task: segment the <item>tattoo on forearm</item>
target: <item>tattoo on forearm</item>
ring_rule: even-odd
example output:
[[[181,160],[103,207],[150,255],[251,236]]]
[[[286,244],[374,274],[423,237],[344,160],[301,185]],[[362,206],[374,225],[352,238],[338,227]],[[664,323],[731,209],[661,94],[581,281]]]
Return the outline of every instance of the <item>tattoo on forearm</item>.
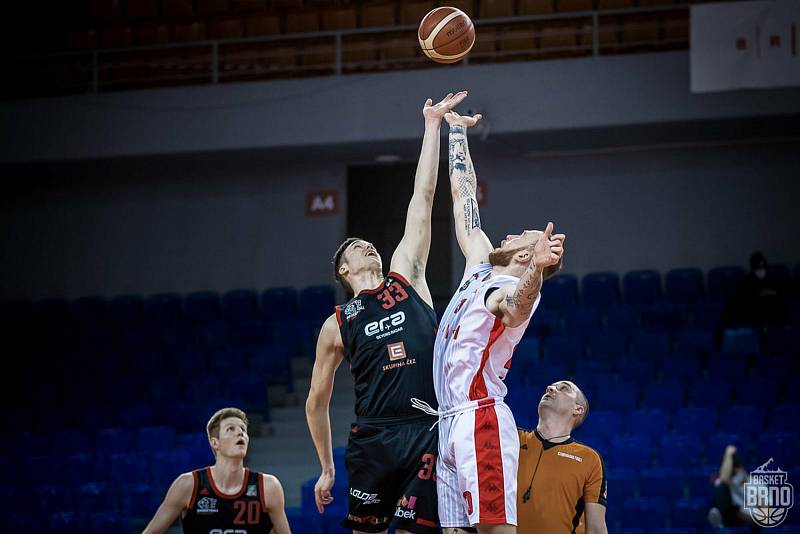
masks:
[[[481,227],[479,212],[476,197],[477,182],[475,172],[469,157],[465,126],[454,126],[450,128],[449,143],[449,169],[451,180],[457,187],[458,194],[463,198],[464,225],[468,234],[472,229]]]
[[[506,297],[506,302],[508,306],[520,309],[525,313],[529,312],[533,305],[533,303],[541,288],[543,280],[542,274],[537,272],[532,261],[529,268],[526,270],[512,295]]]

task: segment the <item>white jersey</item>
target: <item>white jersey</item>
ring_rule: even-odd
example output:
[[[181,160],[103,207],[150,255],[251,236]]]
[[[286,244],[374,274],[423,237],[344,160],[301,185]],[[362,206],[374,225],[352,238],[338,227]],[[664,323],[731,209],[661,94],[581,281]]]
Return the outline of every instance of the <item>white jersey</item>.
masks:
[[[537,295],[530,315],[523,324],[514,328],[505,327],[501,320],[489,311],[485,303],[486,294],[490,289],[518,283],[519,279],[508,275],[493,275],[490,263],[482,263],[466,271],[461,285],[452,298],[440,322],[434,346],[434,384],[440,413],[465,408],[484,398],[502,399],[508,391],[503,381],[509,369],[513,352],[523,335],[533,313],[538,307],[541,295]]]

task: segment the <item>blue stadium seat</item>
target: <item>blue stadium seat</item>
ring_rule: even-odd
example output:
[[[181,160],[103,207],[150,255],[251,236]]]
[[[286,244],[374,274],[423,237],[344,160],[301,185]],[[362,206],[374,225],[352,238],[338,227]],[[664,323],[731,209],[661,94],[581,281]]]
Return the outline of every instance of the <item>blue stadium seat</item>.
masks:
[[[642,470],[639,474],[639,488],[641,497],[649,497],[662,498],[668,501],[672,501],[684,496],[684,470],[677,468],[669,468],[662,467],[658,468],[647,468]]]
[[[210,376],[206,375],[196,377],[189,380],[184,380],[183,387],[184,399],[188,401],[198,400],[217,399],[221,396],[222,392],[221,385],[222,381],[220,376]]]
[[[120,428],[108,428],[104,429],[98,429],[95,433],[95,448],[98,455],[108,456],[115,453],[130,451],[134,438],[133,434],[128,430]]]
[[[696,434],[667,434],[660,437],[658,456],[660,466],[687,469],[701,463],[701,460],[704,453],[704,448],[700,439]]]
[[[672,381],[676,380],[685,383],[689,383],[695,381],[702,376],[701,356],[694,353],[679,353],[665,358],[661,368],[661,378],[665,381]]]
[[[630,306],[620,305],[616,305],[609,308],[604,311],[604,324],[606,328],[629,332],[634,331],[641,323],[640,311]]]
[[[622,505],[624,513],[622,520],[623,525],[635,526],[649,530],[665,527],[669,509],[665,499],[653,498],[643,498],[638,498],[625,501]]]
[[[189,455],[191,464],[196,468],[200,466],[213,465],[214,459],[208,440],[206,433],[204,432],[194,432],[176,435],[176,441],[175,450],[186,451]],[[206,421],[210,418],[211,413],[207,414],[201,414],[203,420]],[[205,422],[199,427],[204,429]]]
[[[632,356],[628,358],[617,360],[617,373],[620,381],[627,381],[648,383],[652,381],[655,373],[656,364],[654,359]]]
[[[737,433],[730,433],[718,432],[713,434],[706,439],[706,457],[709,464],[720,463],[726,447],[732,444],[740,448],[752,442],[752,438],[746,438]],[[725,417],[723,412],[720,417],[723,418]]]
[[[516,368],[527,369],[535,365],[540,360],[540,341],[538,337],[524,337],[514,350],[513,357],[513,361],[512,365]]]
[[[709,358],[707,367],[709,380],[729,381],[743,381],[747,379],[747,361],[745,356],[736,354],[715,354]]]
[[[536,312],[532,318],[526,333],[530,332],[530,335],[547,336],[559,331],[563,330],[563,323],[562,310],[542,309]]]
[[[175,440],[175,432],[173,428],[161,426],[159,427],[147,427],[139,428],[136,432],[136,450],[141,453],[158,453],[172,448]]]
[[[67,455],[92,452],[94,448],[92,440],[88,434],[75,429],[68,429],[57,432],[54,436],[53,443],[53,452],[57,452],[63,455]]]
[[[628,413],[627,422],[626,426],[630,435],[647,435],[656,438],[667,432],[669,424],[669,415],[666,410],[658,409],[643,409],[641,410],[635,410]]]
[[[649,306],[658,303],[661,299],[661,277],[659,272],[654,270],[639,270],[628,272],[623,278],[623,292],[626,304],[637,306]]]
[[[166,448],[161,452],[152,453],[149,457],[149,464],[151,480],[155,487],[168,487],[176,477],[182,473],[187,472],[198,467],[192,464],[189,452],[172,448]]]
[[[124,483],[119,486],[118,492],[120,497],[121,508],[134,517],[152,517],[157,509],[166,492],[166,488],[155,488],[148,484],[144,483]]]
[[[758,331],[748,328],[737,328],[735,329],[726,329],[723,334],[723,339],[721,351],[724,354],[747,355],[760,353],[760,345]]]
[[[665,528],[663,529],[658,529],[651,532],[650,534],[698,534],[698,531],[694,528]]]
[[[110,481],[116,484],[127,483],[148,482],[149,467],[140,454],[130,453],[119,453],[113,454],[109,457],[108,462],[109,470],[108,477]]]
[[[122,295],[113,298],[110,302],[109,307],[109,316],[112,321],[119,325],[124,325],[140,323],[144,321],[144,298],[138,295]]]
[[[225,397],[232,400],[235,405],[240,406],[246,411],[254,411],[265,414],[265,418],[269,420],[269,407],[267,401],[267,385],[262,377],[250,375],[238,376],[231,380],[226,381],[223,385],[223,393]]]
[[[591,331],[600,328],[600,315],[597,309],[582,307],[574,307],[563,311],[563,317],[566,330],[573,332]]]
[[[98,512],[92,513],[89,517],[89,532],[93,534],[118,534],[129,533],[131,530],[131,517],[126,513],[117,511],[113,512]]]
[[[543,352],[545,358],[550,359],[556,358],[567,360],[573,360],[582,356],[584,351],[583,346],[583,342],[580,336],[564,334],[558,334],[549,336],[545,338]]]
[[[731,393],[734,385],[726,381],[715,381],[710,379],[706,381],[698,381],[691,384],[689,396],[691,405],[698,407],[707,407],[724,408],[731,404]]]
[[[635,354],[655,354],[659,355],[671,353],[671,347],[670,336],[667,331],[658,329],[650,329],[648,330],[642,330],[635,333],[631,341],[631,352]]]
[[[733,294],[736,290],[745,274],[744,269],[737,266],[727,266],[725,267],[718,267],[710,270],[708,274],[708,295],[712,300],[720,302],[726,302]]]
[[[762,377],[750,378],[747,382],[747,387],[737,390],[738,403],[752,405],[770,409],[776,405],[779,401],[780,391],[775,381]]]
[[[51,483],[55,482],[60,483],[63,479],[63,469],[60,461],[56,461],[56,458],[48,455],[37,456],[30,456],[23,458],[23,462],[25,471],[22,482],[35,485]]]
[[[703,284],[703,274],[700,269],[692,268],[685,268],[683,269],[674,269],[667,272],[665,279],[665,285],[667,297],[672,304],[689,305],[696,304],[702,300],[704,291]]]
[[[683,385],[679,382],[675,381],[669,382],[661,382],[646,384],[643,388],[643,399],[644,405],[648,408],[656,408],[670,410],[675,410],[683,406],[685,397]]]
[[[789,432],[769,432],[761,434],[758,439],[756,450],[758,457],[757,461],[762,463],[772,457],[784,470],[788,471],[788,467],[797,458],[800,453],[800,435],[796,429]]]
[[[335,304],[335,291],[333,286],[327,285],[318,285],[304,288],[300,293],[299,307],[301,316],[305,319],[310,320],[323,320],[333,313]]]
[[[46,530],[43,520],[44,518],[35,511],[27,511],[14,507],[0,517],[0,530],[10,533],[17,532],[42,532]]]
[[[599,272],[585,275],[582,280],[582,289],[583,303],[588,306],[593,307],[609,307],[618,303],[620,299],[619,288],[619,275],[614,272]]]
[[[764,353],[774,355],[787,355],[797,356],[800,351],[800,331],[791,327],[770,327],[765,338],[764,349]]]
[[[691,497],[697,497],[704,498],[710,501],[713,493],[714,485],[714,481],[717,477],[717,473],[719,468],[719,464],[714,465],[708,464],[707,465],[699,466],[692,468],[687,471],[687,486]],[[719,458],[714,457],[713,461],[721,460],[722,454],[720,453]]]
[[[616,467],[609,469],[606,476],[609,485],[613,490],[614,501],[621,503],[636,496],[638,484],[638,476],[637,471],[632,468],[631,467]]]
[[[700,328],[686,328],[677,332],[675,340],[675,348],[676,352],[693,353],[709,353],[713,351],[714,347],[714,335],[712,330]]]
[[[270,384],[286,384],[290,391],[293,391],[293,386],[291,362],[291,355],[285,347],[274,345],[270,345],[265,347],[249,351],[249,360],[248,367],[257,376],[264,378]]]
[[[162,324],[173,324],[179,321],[182,316],[182,300],[180,295],[175,293],[154,294],[145,300],[145,313],[149,320],[155,323]]]
[[[708,497],[691,497],[687,498],[676,499],[672,503],[672,525],[681,528],[697,528],[707,526],[707,515],[710,507]]]
[[[293,532],[314,534],[322,531],[322,526],[321,517],[315,508],[306,512],[302,507],[287,507],[285,510],[291,531]]]
[[[610,439],[608,453],[606,456],[610,469],[615,469],[621,466],[640,470],[650,466],[651,464],[652,441],[647,437],[643,436],[617,437]]]
[[[580,427],[578,433],[587,440],[596,437],[608,439],[615,437],[621,434],[623,426],[623,416],[618,412],[614,411],[592,410],[590,415]]]
[[[597,384],[597,390],[595,393],[593,402],[605,410],[617,410],[628,411],[636,408],[639,396],[639,388],[638,384],[631,382],[619,382],[617,383]]]
[[[547,296],[547,301],[550,307],[557,308],[568,308],[574,305],[578,302],[578,281],[576,275],[566,274],[560,274],[547,281],[542,290]]]
[[[696,433],[700,435],[706,436],[716,431],[717,425],[717,412],[715,408],[711,407],[691,407],[678,409],[675,414],[674,421],[675,432],[683,434],[688,433]]]
[[[82,485],[78,488],[76,505],[78,510],[86,514],[96,511],[105,510],[110,510],[114,508],[114,502],[112,490],[107,483],[97,482]]]
[[[298,294],[296,289],[292,287],[278,287],[265,290],[262,294],[261,299],[261,304],[262,314],[265,319],[271,321],[290,321],[295,319],[298,314]]]
[[[715,329],[722,319],[725,309],[725,304],[720,302],[710,301],[706,301],[701,304],[695,305],[691,308],[690,314],[691,318],[691,323],[698,328]]]
[[[205,324],[217,321],[221,318],[220,296],[216,293],[211,291],[203,291],[191,293],[185,298],[185,309],[186,315],[193,323]]]
[[[224,294],[222,300],[222,305],[223,317],[227,320],[233,322],[239,322],[249,320],[254,320],[259,316],[258,301],[258,293],[254,290],[241,289],[230,291]]]
[[[56,532],[60,534],[83,534],[86,530],[86,521],[84,515],[75,512],[61,511],[57,511],[49,515],[48,524],[49,532]]]
[[[624,355],[627,351],[627,343],[624,333],[617,331],[596,331],[587,336],[587,351],[594,357],[602,357],[608,355]]]
[[[793,432],[797,427],[797,422],[800,421],[800,404],[782,404],[774,407],[770,412],[771,421],[769,428],[771,432]]]

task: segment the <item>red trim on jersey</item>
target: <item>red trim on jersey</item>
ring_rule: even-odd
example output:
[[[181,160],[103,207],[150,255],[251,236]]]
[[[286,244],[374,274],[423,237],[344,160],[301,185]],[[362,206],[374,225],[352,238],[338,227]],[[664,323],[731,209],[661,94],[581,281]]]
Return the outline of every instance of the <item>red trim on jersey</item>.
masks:
[[[403,276],[396,272],[391,271],[387,276],[387,278],[392,277],[394,277],[398,279],[404,284],[408,286],[412,286],[411,285]]]
[[[335,313],[337,322],[339,327],[341,328],[342,324],[341,315],[341,307],[337,306],[335,308]]]
[[[478,523],[485,524],[503,524],[507,523],[505,508],[504,477],[502,455],[498,420],[494,405],[476,409],[475,414],[474,442],[475,446],[479,494],[479,514]]]
[[[188,506],[188,510],[190,510],[194,507],[196,503],[196,499],[199,486],[199,476],[197,471],[192,471],[193,479],[193,489],[191,498]]]
[[[453,339],[455,340],[457,339],[460,328],[460,323],[456,328],[453,333]]]
[[[268,513],[268,507],[266,502],[265,487],[265,477],[264,473],[258,472],[258,482],[259,486],[258,493],[260,496],[260,500],[263,510],[263,512]]]
[[[416,523],[421,525],[430,527],[434,528],[438,528],[439,527],[438,523],[433,522],[422,518],[416,518]]]
[[[490,355],[490,350],[492,346],[503,332],[505,328],[501,320],[498,316],[495,320],[490,333],[486,347],[483,352],[480,365],[470,385],[469,394],[470,400],[478,400],[488,396],[488,392],[483,374],[483,370]]]
[[[244,474],[242,486],[240,490],[236,493],[230,495],[226,494],[219,490],[214,481],[211,470],[211,466],[206,468],[208,478],[213,491],[220,497],[226,499],[234,499],[239,497],[245,492],[248,482],[250,470],[246,468],[244,470]]]

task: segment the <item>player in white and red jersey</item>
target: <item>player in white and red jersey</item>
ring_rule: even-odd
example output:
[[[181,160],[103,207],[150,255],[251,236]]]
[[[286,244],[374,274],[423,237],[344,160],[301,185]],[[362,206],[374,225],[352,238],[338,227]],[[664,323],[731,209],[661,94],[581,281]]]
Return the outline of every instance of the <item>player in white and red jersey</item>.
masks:
[[[449,143],[450,176],[458,243],[466,259],[465,274],[440,323],[434,348],[434,380],[440,416],[437,479],[440,523],[447,533],[458,532],[459,528],[477,528],[479,533],[516,533],[516,489],[519,443],[516,425],[509,407],[502,401],[507,391],[503,381],[509,369],[513,352],[540,300],[540,289],[544,279],[560,270],[565,234],[553,234],[553,223],[548,223],[544,232],[526,231],[519,235],[510,235],[495,249],[481,228],[476,195],[476,176],[468,150],[466,128],[474,125],[481,117],[462,117],[451,111],[445,117],[450,126]]]

